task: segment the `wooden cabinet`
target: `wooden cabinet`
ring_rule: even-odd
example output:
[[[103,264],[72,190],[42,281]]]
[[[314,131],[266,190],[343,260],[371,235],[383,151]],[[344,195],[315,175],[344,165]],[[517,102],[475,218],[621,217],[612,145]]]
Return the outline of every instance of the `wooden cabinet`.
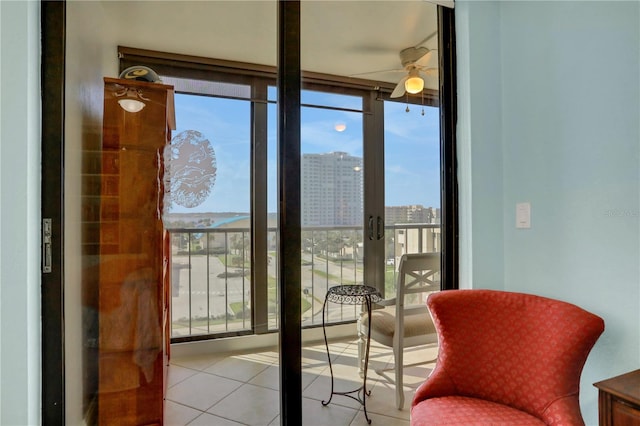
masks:
[[[599,422],[600,426],[640,426],[640,369],[593,384],[599,389]]]
[[[141,425],[162,424],[168,360],[169,322],[168,272],[169,262],[169,239],[162,223],[163,196],[163,155],[165,147],[170,140],[170,128],[173,122],[173,87],[161,84],[105,78],[103,132],[101,156],[100,193],[98,311],[99,326],[98,343],[98,424],[103,425]],[[144,108],[138,112],[130,112],[123,109],[118,101],[129,98],[144,102]]]

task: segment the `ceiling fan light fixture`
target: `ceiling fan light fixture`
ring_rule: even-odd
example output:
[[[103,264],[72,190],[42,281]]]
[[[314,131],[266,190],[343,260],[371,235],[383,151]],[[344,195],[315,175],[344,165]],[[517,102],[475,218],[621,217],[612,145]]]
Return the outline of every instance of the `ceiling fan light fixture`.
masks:
[[[139,89],[132,87],[122,87],[122,90],[114,93],[114,98],[121,98],[116,102],[126,111],[132,113],[136,113],[141,111],[146,105],[145,101],[150,101],[150,99],[144,96],[141,89]]]
[[[128,112],[135,113],[140,111],[145,107],[145,103],[141,101],[135,99],[125,98],[126,99],[122,99],[118,100],[118,102],[123,109]]]
[[[408,93],[412,94],[416,94],[421,92],[424,88],[424,80],[420,77],[417,69],[412,69],[409,73],[409,78],[405,82],[405,89]]]

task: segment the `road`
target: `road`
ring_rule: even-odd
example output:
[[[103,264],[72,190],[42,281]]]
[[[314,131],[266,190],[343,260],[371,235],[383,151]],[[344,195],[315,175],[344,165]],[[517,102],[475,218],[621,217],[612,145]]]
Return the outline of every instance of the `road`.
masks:
[[[231,313],[230,304],[243,301],[250,306],[250,276],[219,277],[225,270],[225,266],[217,256],[191,255],[191,268],[189,268],[189,256],[173,255],[172,260],[172,320],[187,319],[189,316],[189,302],[191,298],[191,318],[200,318],[224,316],[224,312]],[[303,316],[303,322],[317,324],[322,322],[322,305],[327,289],[332,286],[341,284],[341,276],[344,283],[362,282],[362,271],[354,268],[352,262],[337,263],[329,262],[316,256],[313,259],[313,267],[317,273],[312,273],[312,258],[310,254],[303,254],[302,279],[302,287],[307,290],[306,300],[313,303],[313,318],[308,310]],[[329,321],[353,320],[359,311],[359,307],[329,303]],[[268,265],[268,274],[275,278],[277,270],[277,262],[272,258]],[[229,267],[228,272],[238,271],[238,268]],[[207,292],[210,296],[207,302]]]

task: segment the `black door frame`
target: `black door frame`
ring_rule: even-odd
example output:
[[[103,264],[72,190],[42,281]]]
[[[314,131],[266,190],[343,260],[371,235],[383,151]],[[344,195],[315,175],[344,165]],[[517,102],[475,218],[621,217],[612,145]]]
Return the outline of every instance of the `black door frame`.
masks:
[[[41,218],[50,220],[51,239],[43,246],[43,261],[41,279],[42,387],[41,391],[42,405],[42,424],[47,425],[65,425],[65,400],[64,377],[65,373],[64,352],[64,313],[63,286],[64,280],[63,259],[64,243],[63,239],[64,199],[64,128],[65,116],[64,103],[65,81],[65,45],[66,5],[64,1],[59,2],[41,1],[41,112],[42,116],[41,147]]]
[[[42,419],[44,425],[65,425],[64,315],[63,292],[64,274],[63,266],[64,172],[64,122],[66,2],[41,0],[42,72],[42,155],[41,210],[42,218],[51,218],[51,272],[43,272],[41,280],[42,316]],[[285,366],[281,371],[281,425],[298,425],[302,423],[300,370],[301,354],[299,307],[299,290],[296,297],[292,289],[299,283],[300,197],[295,170],[299,168],[299,155],[294,158],[300,143],[300,51],[300,1],[281,1],[279,5],[279,64],[283,71],[279,73],[278,80],[281,105],[279,147],[286,154],[279,164],[285,171],[279,178],[281,211],[280,220],[281,243],[279,249],[289,255],[277,257],[284,259],[281,265],[281,301],[286,300],[291,309],[281,309],[281,365]],[[445,289],[458,288],[458,222],[456,140],[456,99],[455,20],[453,10],[439,6],[440,105],[442,195],[441,200],[442,240],[442,278]]]
[[[280,424],[285,425],[302,425],[302,386],[301,359],[302,351],[301,328],[301,219],[300,173],[301,111],[300,12],[300,1],[290,1],[280,0],[278,6],[278,66],[277,77],[278,99],[278,151],[277,155],[278,167],[278,262],[280,305],[279,361],[280,379]]]
[[[440,109],[441,189],[441,231],[443,235],[441,251],[441,281],[443,290],[455,289],[459,288],[459,219],[458,196],[457,167],[457,141],[456,136],[457,114],[456,56],[455,31],[455,15],[453,9],[438,6],[438,13],[439,77]]]

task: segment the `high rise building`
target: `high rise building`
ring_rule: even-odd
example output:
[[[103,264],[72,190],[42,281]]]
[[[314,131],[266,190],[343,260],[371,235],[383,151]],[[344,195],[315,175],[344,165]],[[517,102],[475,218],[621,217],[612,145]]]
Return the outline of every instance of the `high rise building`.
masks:
[[[302,215],[301,222],[302,226],[361,226],[363,218],[363,191],[362,158],[353,156],[344,152],[331,152],[316,154],[303,154],[301,164],[301,203]]]

